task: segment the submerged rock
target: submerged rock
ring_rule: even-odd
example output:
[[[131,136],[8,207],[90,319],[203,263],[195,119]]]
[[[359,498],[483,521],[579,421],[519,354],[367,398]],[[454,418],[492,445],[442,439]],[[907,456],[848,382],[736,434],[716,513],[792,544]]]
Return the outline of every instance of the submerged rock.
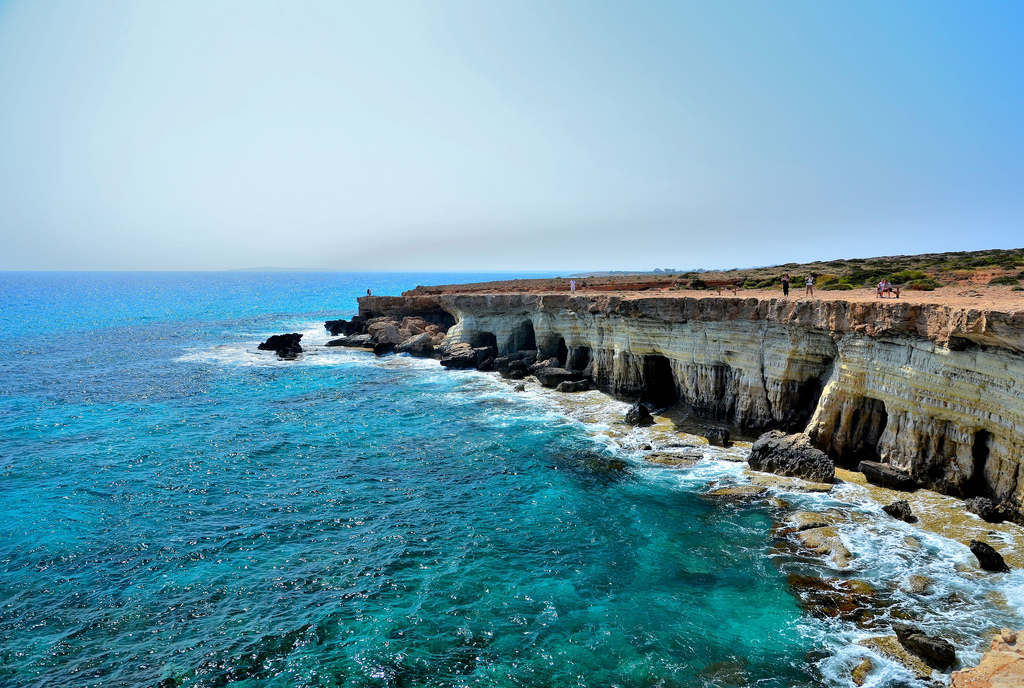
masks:
[[[705,493],[710,497],[721,499],[739,501],[751,501],[759,499],[767,495],[768,489],[764,487],[744,485],[739,486],[732,486],[717,488]]]
[[[812,446],[807,435],[800,433],[788,435],[779,431],[771,431],[761,435],[752,447],[748,462],[751,469],[786,476],[803,478],[814,482],[827,483],[834,483],[835,467],[833,461],[822,451]]]
[[[836,567],[841,569],[848,568],[853,558],[852,554],[843,543],[836,529],[832,525],[801,530],[794,534],[797,540],[806,548],[818,554],[829,558]]]
[[[918,521],[917,517],[913,515],[910,505],[906,500],[898,500],[886,506],[882,507],[883,511],[894,518],[901,520],[908,523],[914,523]]]
[[[874,665],[870,658],[865,658],[851,671],[851,678],[856,686],[863,686],[866,681],[869,674],[874,669]]]
[[[951,678],[951,688],[1006,688],[1024,686],[1024,644],[1018,642],[1018,634],[1005,627],[991,642],[989,652],[985,653],[978,665],[972,668],[953,672]]]
[[[879,486],[902,491],[913,491],[919,486],[917,481],[908,473],[883,463],[868,461],[861,461],[858,466],[857,470],[865,475],[868,482]]]
[[[645,406],[638,401],[628,410],[625,416],[625,422],[637,426],[648,426],[654,424],[654,418]]]
[[[862,624],[875,617],[874,590],[868,583],[858,580],[823,579],[816,576],[793,573],[787,576],[787,583],[807,611],[820,618],[834,618]]]
[[[651,462],[675,468],[683,468],[692,466],[703,458],[702,454],[698,452],[677,453],[667,452],[652,452],[644,457],[645,460]]]
[[[299,333],[274,335],[258,345],[258,350],[272,351],[276,352],[281,359],[294,360],[303,350],[299,342],[303,335]]]
[[[908,624],[900,623],[893,623],[892,627],[900,644],[906,649],[922,659],[928,666],[942,671],[954,665],[956,658],[954,646],[944,639],[925,634],[922,630]]]
[[[1011,570],[1005,562],[1002,556],[992,547],[984,542],[976,540],[971,540],[969,544],[970,551],[975,555],[979,562],[980,567],[984,570],[994,572],[1007,572]]]
[[[818,513],[805,511],[798,511],[789,515],[785,523],[797,531],[802,531],[817,528],[826,527],[833,524],[823,515]]]
[[[899,663],[909,670],[920,680],[930,680],[932,670],[921,658],[904,648],[900,643],[897,637],[894,635],[864,639],[857,643],[862,646],[873,650],[884,656]]]

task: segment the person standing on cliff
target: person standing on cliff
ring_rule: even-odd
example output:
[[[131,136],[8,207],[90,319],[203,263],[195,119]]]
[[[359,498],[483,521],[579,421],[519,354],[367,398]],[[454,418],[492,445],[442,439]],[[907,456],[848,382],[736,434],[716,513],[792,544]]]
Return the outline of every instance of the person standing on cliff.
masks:
[[[569,284],[570,288],[570,292],[574,293],[576,290],[576,283],[574,279],[571,279]]]
[[[368,288],[366,292],[367,296],[370,296],[371,294],[371,290]]]
[[[784,297],[788,297],[789,293],[790,283],[790,277],[787,273],[782,276],[782,286]]]
[[[805,295],[813,296],[814,286],[814,278],[812,274],[808,274],[806,278],[805,289]]]

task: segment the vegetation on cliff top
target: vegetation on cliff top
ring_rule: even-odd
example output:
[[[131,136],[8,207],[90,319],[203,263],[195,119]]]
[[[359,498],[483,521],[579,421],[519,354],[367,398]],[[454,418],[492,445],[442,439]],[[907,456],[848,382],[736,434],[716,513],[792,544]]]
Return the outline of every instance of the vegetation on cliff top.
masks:
[[[806,274],[814,275],[817,288],[826,291],[839,291],[873,287],[884,278],[894,284],[910,290],[932,290],[940,286],[962,284],[1019,286],[1024,277],[1024,248],[963,252],[937,253],[908,256],[892,256],[795,263],[755,268],[708,271],[596,274],[583,273],[575,276],[579,286],[585,286],[587,290],[708,289],[727,287],[742,289],[781,289],[782,275],[790,274],[793,289],[802,288]],[[525,291],[565,290],[568,277],[517,280],[466,285],[446,285],[419,287],[409,294],[426,294],[454,291],[514,290]]]

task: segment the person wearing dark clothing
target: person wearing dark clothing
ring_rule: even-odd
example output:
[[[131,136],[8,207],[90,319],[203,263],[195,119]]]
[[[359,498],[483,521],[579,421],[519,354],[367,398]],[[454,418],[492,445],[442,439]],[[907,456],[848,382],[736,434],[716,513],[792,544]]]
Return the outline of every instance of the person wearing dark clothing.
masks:
[[[788,297],[790,284],[790,278],[788,274],[782,275],[782,285],[784,296]]]

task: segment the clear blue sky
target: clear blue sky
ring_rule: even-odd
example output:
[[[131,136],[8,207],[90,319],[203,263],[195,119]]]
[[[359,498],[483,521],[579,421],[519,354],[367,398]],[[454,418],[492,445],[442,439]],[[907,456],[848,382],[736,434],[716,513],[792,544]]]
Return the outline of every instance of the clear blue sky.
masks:
[[[1024,246],[1024,2],[922,2],[456,2],[13,2],[0,0],[0,270],[67,269],[223,269],[264,266],[346,269],[586,270],[749,266],[799,260]]]

